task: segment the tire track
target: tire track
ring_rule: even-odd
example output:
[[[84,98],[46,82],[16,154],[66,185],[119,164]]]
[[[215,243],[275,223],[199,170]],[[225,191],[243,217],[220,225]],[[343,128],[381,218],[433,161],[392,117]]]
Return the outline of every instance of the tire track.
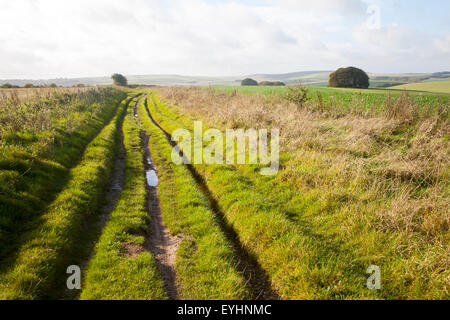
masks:
[[[237,258],[236,268],[243,274],[247,281],[247,285],[252,293],[252,298],[256,300],[268,300],[279,299],[279,297],[271,287],[271,283],[269,277],[257,261],[256,257],[250,253],[240,241],[237,233],[231,225],[226,220],[225,216],[216,200],[208,188],[204,178],[200,175],[192,164],[185,164],[205,198],[207,203],[217,220],[220,228],[228,240],[232,245],[235,257]],[[148,116],[151,120],[163,133],[172,147],[177,148],[182,158],[186,158],[176,142],[172,141],[171,135],[155,121],[148,108],[147,99],[144,99],[145,108]]]
[[[149,148],[149,140],[150,138],[143,129],[140,133],[141,142],[144,153],[143,159],[146,177],[147,199],[147,208],[150,218],[150,233],[145,238],[145,248],[152,253],[156,261],[164,282],[165,290],[171,300],[177,300],[179,295],[175,269],[176,258],[176,254],[181,243],[182,237],[171,235],[169,229],[164,225],[161,210],[157,187],[158,183],[157,171],[153,162]],[[139,101],[135,105],[134,116],[138,119],[137,106]]]
[[[79,265],[83,271],[86,269],[95,252],[95,246],[99,239],[101,231],[105,226],[109,219],[110,215],[114,210],[122,192],[125,182],[126,150],[124,144],[124,139],[123,126],[125,115],[120,121],[117,139],[118,146],[113,165],[112,172],[104,197],[104,204],[98,216],[92,219],[87,219],[83,223],[80,235],[81,239],[77,241],[79,249],[84,256]],[[79,298],[80,292],[73,292],[65,287],[64,298],[68,299],[73,298]],[[136,96],[131,98],[127,98],[126,109],[128,109],[132,101]]]

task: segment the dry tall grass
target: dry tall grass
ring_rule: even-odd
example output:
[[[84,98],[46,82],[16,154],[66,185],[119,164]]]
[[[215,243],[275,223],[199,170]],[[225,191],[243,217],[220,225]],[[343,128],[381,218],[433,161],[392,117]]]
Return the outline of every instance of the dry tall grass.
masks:
[[[40,88],[38,89],[16,89],[0,90],[0,147],[6,147],[12,144],[20,146],[37,155],[38,151],[45,152],[47,145],[51,143],[57,130],[63,130],[68,133],[72,132],[76,128],[102,110],[91,105],[101,101],[109,94],[108,89],[100,88]]]
[[[369,203],[372,207],[370,224],[381,231],[401,233],[405,243],[414,238],[414,243],[424,245],[439,242],[443,246],[442,267],[449,267],[448,253],[450,217],[449,176],[449,142],[450,126],[448,114],[448,105],[442,107],[439,113],[427,116],[419,115],[418,108],[406,95],[397,98],[387,97],[384,112],[358,114],[356,105],[345,109],[354,110],[345,115],[332,112],[331,106],[324,107],[321,102],[308,102],[302,109],[278,96],[247,95],[236,92],[229,94],[212,89],[190,88],[159,88],[159,94],[163,99],[181,107],[183,111],[221,128],[268,128],[273,127],[281,129],[281,149],[292,156],[278,177],[279,181],[287,181],[300,190],[314,188],[323,190],[322,197],[331,196],[333,190],[345,188],[352,194],[355,210],[363,209]],[[308,175],[299,168],[310,162],[316,174]]]

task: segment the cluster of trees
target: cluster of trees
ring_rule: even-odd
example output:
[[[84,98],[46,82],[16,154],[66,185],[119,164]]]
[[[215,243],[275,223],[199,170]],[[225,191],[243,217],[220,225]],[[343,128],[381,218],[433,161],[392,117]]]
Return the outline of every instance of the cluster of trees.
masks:
[[[114,73],[111,78],[113,79],[114,85],[127,87],[128,83],[127,78],[120,74]],[[31,83],[27,83],[22,87],[25,88],[54,88],[58,87],[56,83],[35,85]],[[21,88],[20,86],[11,84],[12,83],[5,83],[2,85],[0,85],[0,88],[7,89]],[[87,85],[80,83],[78,84],[73,85],[73,87],[84,87]]]
[[[377,88],[387,88],[395,86],[403,85],[407,83],[403,82],[387,82],[385,83],[372,83],[372,87]]]
[[[15,88],[20,88],[19,86],[10,84],[11,83],[6,83],[2,85],[1,84],[0,88],[8,89]]]
[[[49,84],[34,85],[30,83],[26,83],[23,87],[24,88],[54,88],[58,87],[55,83]],[[17,85],[13,85],[9,83],[6,83],[2,85],[1,84],[0,88],[8,89],[17,88],[21,88],[21,87]]]
[[[369,86],[369,76],[363,70],[353,67],[348,67],[346,68],[341,68],[330,74],[329,87],[346,88],[356,88],[367,89]]]
[[[433,78],[449,78],[450,76],[450,72],[446,71],[444,72],[440,72],[434,73],[430,76]]]
[[[255,80],[250,78],[247,78],[241,81],[241,86],[281,86],[285,86],[285,83],[278,81],[263,81],[259,83]]]
[[[283,82],[279,81],[263,81],[258,83],[260,84],[258,85],[263,86],[283,86],[287,85]]]

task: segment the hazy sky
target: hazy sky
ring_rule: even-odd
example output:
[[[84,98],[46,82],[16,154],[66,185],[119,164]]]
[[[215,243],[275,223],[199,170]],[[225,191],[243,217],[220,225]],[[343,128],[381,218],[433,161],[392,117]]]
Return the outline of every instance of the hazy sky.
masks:
[[[41,78],[109,75],[114,72],[130,74],[240,75],[254,73],[279,73],[310,70],[329,70],[348,65],[358,66],[369,72],[430,72],[450,70],[450,0],[268,0],[262,1],[252,0],[240,1],[218,0],[40,0],[0,0],[0,79],[13,78]]]

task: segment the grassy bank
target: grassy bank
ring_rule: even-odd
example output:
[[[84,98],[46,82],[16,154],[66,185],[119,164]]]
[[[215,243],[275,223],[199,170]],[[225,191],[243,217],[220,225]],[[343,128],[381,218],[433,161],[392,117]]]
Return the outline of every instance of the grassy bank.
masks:
[[[39,92],[25,99],[17,96],[4,96],[0,98],[0,261],[2,261],[2,269],[15,259],[15,254],[22,241],[22,234],[40,225],[39,217],[45,209],[55,198],[70,178],[70,169],[78,163],[86,146],[113,117],[119,103],[125,96],[123,92],[112,88],[92,89],[79,92],[65,91]]]
[[[83,221],[99,211],[103,192],[110,175],[120,127],[127,105],[125,101],[119,106],[113,119],[87,147],[79,164],[74,168],[70,170],[70,180],[42,215],[40,226],[25,235],[23,241],[13,265],[4,271],[0,277],[0,299],[28,299],[57,298],[53,295],[64,287],[67,279],[66,268],[70,265],[80,263],[72,260],[73,251],[76,246],[75,240],[79,235]]]

